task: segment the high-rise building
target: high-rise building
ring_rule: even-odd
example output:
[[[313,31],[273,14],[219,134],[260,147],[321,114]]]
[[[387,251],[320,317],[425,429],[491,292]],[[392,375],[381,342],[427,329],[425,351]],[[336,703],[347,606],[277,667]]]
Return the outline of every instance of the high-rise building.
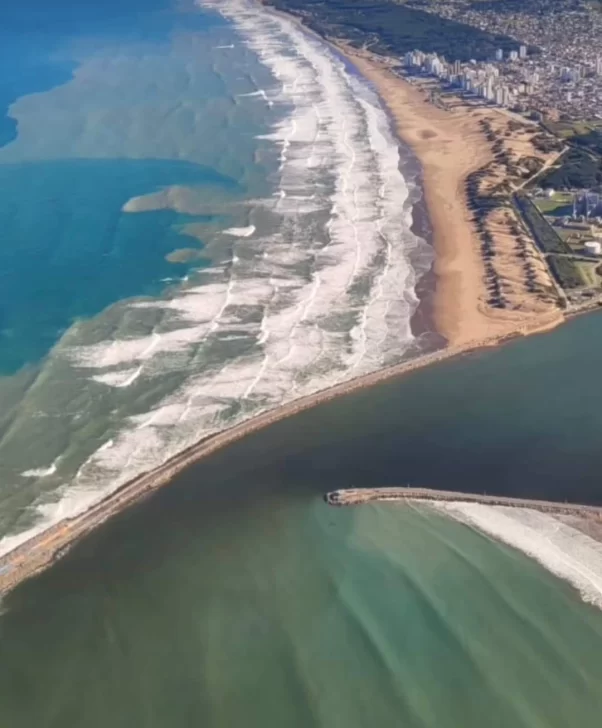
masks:
[[[495,59],[498,61],[502,61],[503,59],[503,49],[497,49],[495,52]]]
[[[509,54],[509,59],[512,61],[516,61],[518,58],[518,53],[516,50],[512,50]]]
[[[519,56],[522,60],[523,59],[527,57],[527,46],[525,45],[520,45],[519,50]]]
[[[460,60],[456,60],[453,65],[453,70],[454,74],[460,75],[462,70],[461,66],[461,62]]]
[[[488,101],[492,101],[494,98],[493,81],[493,77],[489,76],[486,81],[485,88],[486,90],[485,97]]]
[[[427,68],[429,72],[433,75],[439,75],[442,68],[442,64],[439,58],[435,55],[429,58],[427,62]]]
[[[504,102],[504,98],[503,87],[499,87],[495,89],[495,103],[500,106],[502,106]]]
[[[597,56],[596,61],[596,74],[598,75],[602,75],[602,56]]]

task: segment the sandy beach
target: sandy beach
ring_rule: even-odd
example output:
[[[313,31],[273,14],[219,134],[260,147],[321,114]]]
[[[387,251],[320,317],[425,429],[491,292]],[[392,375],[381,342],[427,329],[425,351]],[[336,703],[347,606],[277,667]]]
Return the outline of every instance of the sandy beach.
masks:
[[[555,301],[523,293],[511,308],[497,309],[488,305],[484,266],[479,240],[472,215],[467,205],[466,182],[471,174],[491,163],[493,159],[491,144],[485,137],[479,123],[481,119],[497,119],[497,112],[472,108],[460,105],[448,110],[433,105],[425,98],[426,92],[393,73],[388,60],[337,42],[336,47],[354,63],[365,78],[371,81],[389,110],[399,136],[414,152],[422,165],[424,190],[432,227],[436,258],[435,266],[436,284],[434,308],[436,328],[454,346],[476,345],[480,342],[550,329],[562,322],[563,316]],[[516,256],[511,254],[503,261],[501,252],[496,262],[502,276],[509,278],[515,277]]]

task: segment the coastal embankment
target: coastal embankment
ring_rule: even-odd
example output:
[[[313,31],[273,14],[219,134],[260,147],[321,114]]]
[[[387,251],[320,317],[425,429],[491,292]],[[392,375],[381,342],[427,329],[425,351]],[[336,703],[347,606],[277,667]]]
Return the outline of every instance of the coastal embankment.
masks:
[[[378,501],[389,501],[410,502],[415,501],[458,502],[477,503],[490,506],[500,506],[518,508],[527,508],[547,513],[587,515],[592,518],[596,518],[602,522],[602,508],[596,506],[528,499],[482,494],[454,492],[424,488],[417,488],[409,487],[387,487],[356,489],[352,488],[348,489],[332,491],[325,494],[324,499],[330,505],[337,506],[358,505]]]

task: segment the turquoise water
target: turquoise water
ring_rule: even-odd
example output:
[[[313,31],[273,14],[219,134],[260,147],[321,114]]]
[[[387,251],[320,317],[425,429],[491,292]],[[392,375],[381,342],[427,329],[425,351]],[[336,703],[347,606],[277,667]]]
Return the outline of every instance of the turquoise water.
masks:
[[[165,40],[173,26],[173,17],[168,16],[169,5],[162,0],[129,0],[125,2],[105,0],[101,3],[82,3],[75,0],[57,0],[51,4],[42,0],[27,0],[8,6],[2,14],[0,26],[0,66],[11,69],[0,80],[0,147],[17,137],[17,125],[9,110],[11,104],[22,96],[49,90],[68,81],[77,65],[72,53],[73,45],[89,45],[92,40],[97,43],[107,39],[126,41],[145,39]],[[201,23],[195,18],[187,18],[192,27],[205,27],[219,21],[216,17]]]
[[[198,357],[195,348],[205,339],[198,325],[224,308],[236,236],[221,233],[249,225],[253,199],[269,198],[277,181],[278,148],[262,137],[283,113],[248,95],[273,79],[228,22],[215,12],[186,3],[163,2],[49,3],[26,0],[0,24],[0,61],[10,56],[11,73],[0,82],[0,460],[0,537],[40,520],[42,506],[60,498],[71,479],[79,478],[85,497],[95,485],[81,475],[87,459],[139,416],[182,388],[188,378],[217,357],[214,352]],[[132,377],[141,358],[151,358],[159,338],[177,331],[181,341],[190,339],[190,351],[177,358],[178,345],[164,344],[165,358],[147,367],[143,377]],[[207,298],[183,315],[172,301],[200,284],[207,286]],[[274,221],[260,209],[253,224],[267,232]],[[239,353],[251,347],[225,343],[218,351]],[[126,454],[114,467],[118,476],[131,460]],[[131,357],[131,342],[141,342]]]
[[[77,317],[92,317],[113,303],[132,296],[157,295],[164,287],[163,278],[184,276],[191,265],[171,264],[164,257],[175,249],[192,245],[178,237],[177,223],[194,222],[196,217],[181,219],[171,211],[131,216],[120,212],[131,197],[155,192],[170,185],[189,185],[201,191],[208,188],[213,199],[249,194],[241,175],[224,174],[214,167],[176,154],[162,154],[148,131],[138,125],[135,105],[156,103],[160,111],[161,98],[151,86],[128,91],[128,78],[116,84],[102,68],[87,73],[89,84],[97,85],[93,99],[81,93],[71,94],[79,111],[61,152],[61,138],[67,118],[64,109],[53,109],[52,98],[69,98],[70,77],[110,54],[139,69],[138,76],[144,76],[145,57],[151,52],[169,64],[171,35],[181,32],[213,33],[225,24],[216,14],[176,12],[167,1],[139,2],[79,3],[64,0],[56,5],[29,0],[13,9],[0,30],[0,55],[12,69],[0,87],[0,156],[0,222],[4,243],[0,256],[2,283],[0,298],[0,376],[14,373],[24,366],[39,363]],[[210,69],[201,65],[198,81],[206,95],[227,95],[227,88]],[[120,113],[114,127],[98,130],[92,127],[116,112],[126,93],[131,108]],[[23,114],[14,103],[27,96],[30,102]],[[190,83],[179,91],[181,101],[195,90]],[[44,129],[35,126],[38,115],[48,116]],[[28,131],[35,131],[35,146],[28,143]],[[127,138],[136,133],[136,148]]]
[[[578,318],[555,332],[440,365],[321,406],[250,436],[184,473],[177,482],[91,536],[48,573],[20,588],[6,601],[0,624],[0,717],[11,727],[138,725],[175,728],[190,726],[398,726],[450,728],[565,728],[573,725],[596,728],[602,708],[602,612],[584,604],[572,589],[517,552],[427,510],[391,505],[333,509],[323,504],[321,493],[333,486],[390,484],[407,480],[429,486],[600,499],[593,487],[600,460],[595,435],[602,429],[600,393],[589,385],[600,366],[602,315]],[[571,387],[557,385],[578,368]]]
[[[42,358],[77,317],[92,317],[114,302],[128,297],[157,295],[165,287],[164,278],[185,275],[192,264],[174,264],[165,259],[167,255],[177,248],[198,247],[197,239],[183,237],[178,227],[199,220],[197,216],[179,214],[171,210],[150,211],[134,215],[122,214],[121,208],[132,197],[151,193],[161,186],[177,184],[222,189],[224,196],[238,191],[238,181],[196,164],[158,160],[82,160],[0,165],[0,191],[3,203],[0,209],[0,227],[9,243],[0,249],[2,284],[0,288],[0,374],[9,374]]]
[[[164,2],[63,3],[56,8],[28,0],[1,31],[18,69],[0,99],[0,116],[13,125],[0,141],[0,273],[0,554],[12,549],[19,540],[85,508],[115,488],[205,436],[268,407],[395,362],[433,344],[434,336],[412,329],[417,284],[432,263],[432,248],[415,227],[414,212],[421,199],[416,161],[397,142],[376,94],[322,43],[251,0]]]
[[[29,2],[0,27],[0,53],[10,53],[18,70],[0,90],[0,332],[0,537],[38,525],[41,513],[57,519],[94,500],[106,485],[135,474],[243,412],[251,412],[363,369],[396,360],[413,340],[408,328],[415,272],[427,268],[431,253],[406,227],[419,192],[397,154],[375,102],[303,38],[252,10],[240,29],[210,11],[149,3],[37,5]],[[601,399],[596,384],[602,361],[600,315],[580,318],[551,334],[440,365],[317,408],[251,436],[186,472],[172,485],[84,541],[54,568],[9,596],[0,619],[0,724],[16,728],[135,726],[434,726],[446,728],[598,726],[602,705],[602,616],[572,590],[522,555],[428,511],[386,507],[330,510],[320,496],[331,487],[399,484],[599,501]],[[167,262],[166,255],[190,247],[204,257],[194,265]],[[371,247],[375,219],[389,225],[386,248]],[[360,287],[350,270],[363,259],[388,265],[362,271]],[[359,219],[355,196],[377,216]]]

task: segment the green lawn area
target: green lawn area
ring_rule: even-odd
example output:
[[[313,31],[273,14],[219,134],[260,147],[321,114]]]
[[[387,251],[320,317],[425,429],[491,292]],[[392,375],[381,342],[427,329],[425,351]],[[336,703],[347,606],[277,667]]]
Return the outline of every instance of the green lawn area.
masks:
[[[590,119],[588,120],[569,121],[547,122],[545,125],[551,132],[564,139],[569,139],[575,136],[587,134],[595,129],[602,129],[602,120],[596,119]]]
[[[534,203],[538,210],[543,214],[570,215],[572,212],[572,196],[567,193],[563,193],[557,192],[553,198],[538,198],[533,200]]]
[[[583,261],[575,261],[575,265],[579,271],[583,278],[585,285],[598,288],[602,284],[602,280],[596,272],[596,268],[600,265],[600,261],[592,261],[591,263]]]

